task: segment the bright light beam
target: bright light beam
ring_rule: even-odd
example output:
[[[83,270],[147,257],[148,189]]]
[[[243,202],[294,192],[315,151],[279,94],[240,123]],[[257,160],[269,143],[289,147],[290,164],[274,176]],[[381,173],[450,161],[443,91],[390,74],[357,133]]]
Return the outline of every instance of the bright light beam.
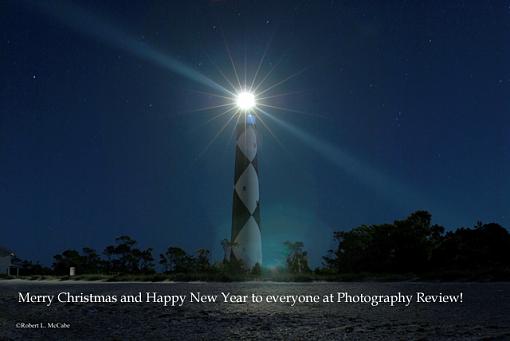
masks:
[[[407,209],[413,206],[418,207],[424,204],[424,199],[414,193],[393,179],[383,174],[369,166],[363,163],[339,148],[312,135],[289,123],[275,117],[262,109],[258,108],[258,111],[268,117],[274,122],[289,132],[296,136],[304,143],[315,151],[326,160],[338,167],[350,175],[359,179],[365,185],[376,190],[379,193],[398,205],[401,208]],[[405,203],[400,199],[405,197]]]
[[[227,121],[215,135],[210,141],[207,145],[202,152],[200,152],[198,157],[200,158],[201,157],[206,153],[209,148],[221,134],[227,127],[230,123],[236,116],[234,115],[232,115]]]
[[[58,20],[62,23],[74,29],[87,36],[101,40],[115,47],[129,52],[147,61],[152,62],[174,73],[209,87],[230,95],[235,97],[235,94],[216,82],[190,67],[172,57],[153,48],[147,44],[136,40],[99,17],[83,9],[65,2],[27,1],[28,8],[37,8],[44,13]]]

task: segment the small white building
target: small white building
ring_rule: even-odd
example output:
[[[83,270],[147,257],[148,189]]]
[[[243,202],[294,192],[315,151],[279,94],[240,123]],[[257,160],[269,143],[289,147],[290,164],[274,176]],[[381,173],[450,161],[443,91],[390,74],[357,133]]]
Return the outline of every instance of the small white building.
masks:
[[[0,246],[0,274],[13,275],[19,276],[19,266],[13,263],[14,257],[15,259],[15,254],[11,251],[6,248]]]

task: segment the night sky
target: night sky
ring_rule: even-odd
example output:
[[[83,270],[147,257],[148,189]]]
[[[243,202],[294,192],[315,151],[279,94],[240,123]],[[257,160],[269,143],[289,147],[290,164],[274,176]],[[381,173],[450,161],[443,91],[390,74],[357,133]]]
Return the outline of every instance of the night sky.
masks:
[[[69,248],[93,247],[101,251],[118,236],[128,234],[158,254],[172,244],[192,252],[201,247],[212,249],[215,260],[222,258],[221,239],[230,237],[234,155],[233,122],[210,144],[230,116],[213,117],[224,109],[196,110],[225,103],[214,84],[230,87],[220,71],[232,82],[236,82],[228,51],[241,80],[250,82],[263,55],[258,81],[272,70],[260,89],[282,82],[265,93],[267,103],[280,108],[266,108],[273,117],[262,116],[275,137],[259,122],[259,167],[264,264],[270,266],[281,260],[283,240],[303,240],[315,266],[332,246],[332,232],[366,224],[390,222],[421,208],[433,213],[433,222],[452,228],[473,226],[478,220],[510,226],[510,2],[504,1],[195,1],[117,2],[90,1],[56,2],[1,1],[0,10],[0,242],[24,258],[50,264],[52,256]]]

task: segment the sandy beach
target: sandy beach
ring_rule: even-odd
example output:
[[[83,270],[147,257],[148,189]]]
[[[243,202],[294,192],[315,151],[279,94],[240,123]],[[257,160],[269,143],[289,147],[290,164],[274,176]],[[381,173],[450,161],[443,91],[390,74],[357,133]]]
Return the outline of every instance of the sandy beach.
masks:
[[[510,338],[510,283],[421,283],[409,282],[387,283],[287,283],[257,282],[231,283],[118,283],[17,281],[0,281],[0,340],[132,340],[171,339],[190,340],[213,339],[291,339],[295,340],[314,339],[334,340],[379,339],[457,339]],[[404,302],[394,304],[382,303],[375,306],[369,303],[331,303],[251,302],[251,294],[273,297],[307,295],[328,295],[346,291],[351,295],[394,295],[398,293],[415,297],[417,292],[428,294],[457,294],[462,292],[462,302],[452,303],[421,303],[413,302],[407,306]],[[56,296],[62,292],[66,293],[60,297],[81,297],[93,295],[116,297],[152,292],[168,297],[181,295],[187,298],[185,303],[165,306],[160,302],[124,303],[119,302],[85,303],[62,303],[55,300],[48,306],[48,302],[30,303],[19,303],[19,293],[35,296]],[[218,295],[218,301],[213,303],[192,303],[188,301],[190,292],[205,295]],[[240,297],[249,297],[246,303],[225,303],[221,292]]]

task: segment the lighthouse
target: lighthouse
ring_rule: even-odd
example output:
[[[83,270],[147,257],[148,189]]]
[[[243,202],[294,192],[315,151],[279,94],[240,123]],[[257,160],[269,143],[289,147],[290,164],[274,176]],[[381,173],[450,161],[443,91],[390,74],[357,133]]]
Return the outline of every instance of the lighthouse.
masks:
[[[253,95],[245,93],[238,94],[237,103],[240,109],[239,115],[240,115],[236,128],[236,143],[233,200],[232,213],[231,250],[231,257],[242,261],[246,268],[250,269],[257,264],[262,265],[262,255],[260,221],[259,184],[258,176],[257,145],[256,118],[252,111],[255,103]]]

